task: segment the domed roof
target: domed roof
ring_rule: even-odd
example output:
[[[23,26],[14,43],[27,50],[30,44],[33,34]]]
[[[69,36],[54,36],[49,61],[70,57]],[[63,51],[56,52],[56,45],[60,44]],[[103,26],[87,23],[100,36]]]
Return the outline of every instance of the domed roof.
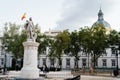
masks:
[[[111,28],[109,23],[103,20],[99,21],[99,20],[97,21],[92,25],[97,24],[102,24],[106,27],[104,28]]]
[[[97,24],[103,24],[107,30],[110,30],[111,28],[110,24],[104,20],[103,15],[103,13],[101,9],[100,9],[98,13],[98,19],[93,25],[93,26]]]

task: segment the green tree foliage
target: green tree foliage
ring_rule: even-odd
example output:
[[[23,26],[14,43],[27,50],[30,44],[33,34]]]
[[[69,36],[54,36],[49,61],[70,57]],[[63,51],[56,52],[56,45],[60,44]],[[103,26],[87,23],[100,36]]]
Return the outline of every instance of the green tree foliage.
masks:
[[[26,37],[25,32],[22,32],[20,36],[20,25],[16,25],[15,23],[6,23],[5,26],[3,34],[2,44],[5,45],[7,44],[8,48],[7,51],[12,53],[13,54],[13,58],[14,57],[17,59],[22,57],[23,55],[23,47],[22,42],[25,41]]]
[[[90,52],[91,48],[91,45],[88,45],[92,43],[92,42],[91,38],[92,40],[91,32],[91,28],[87,27],[83,27],[85,28],[80,28],[79,33],[78,31],[79,35],[78,34],[79,38],[79,44],[83,46],[81,46],[86,52]]]
[[[78,31],[79,35],[78,34],[79,38],[78,36],[79,40],[79,44],[80,44],[82,49],[81,50],[82,53],[85,53],[88,58],[88,68],[89,66],[89,54],[90,56],[92,46],[90,45],[92,42],[91,38],[92,40],[91,32],[91,28],[90,28],[86,26],[84,28],[80,28],[79,33]]]
[[[20,25],[16,25],[15,23],[6,23],[4,29],[2,43],[3,45],[7,44],[8,46],[8,47],[7,51],[12,53],[14,55],[12,56],[16,58],[16,59],[24,57],[23,56],[24,51],[23,44],[22,43],[26,41],[27,38],[26,31],[24,30],[21,31],[20,29]],[[35,26],[35,32],[37,35],[39,39],[39,36],[41,36],[40,29],[37,23]]]
[[[16,63],[16,61],[17,59],[22,57],[23,55],[23,49],[22,42],[26,39],[22,37],[24,37],[24,36],[23,32],[21,36],[19,33],[20,33],[20,25],[16,25],[15,23],[6,23],[4,29],[2,41],[2,46],[3,44],[2,48],[4,49],[6,44],[7,48],[6,52],[7,50],[7,52],[12,54],[14,58],[15,63],[13,65],[12,63],[12,68],[15,69]]]
[[[88,28],[84,29],[83,30],[84,33],[82,34],[84,34],[82,42],[83,41],[82,46],[83,44],[83,46],[86,50],[86,51],[90,53],[92,58],[92,64],[91,62],[92,67],[95,67],[95,63],[98,58],[105,52],[105,50],[108,46],[108,41],[107,43],[108,39],[108,38],[106,34],[106,30],[104,26],[102,24],[96,25],[93,26],[89,29],[90,28],[86,29]]]
[[[58,66],[62,67],[61,66],[61,57],[63,53],[63,52],[67,47],[68,49],[68,46],[70,42],[70,35],[68,31],[67,30],[63,30],[65,31],[61,32],[56,36],[54,41],[50,49],[51,49],[50,52],[50,56],[54,57],[52,56],[55,55],[53,56],[57,58],[59,62],[58,61]]]
[[[40,27],[39,29],[38,24],[36,24],[35,27],[35,33],[37,34],[37,38],[36,41],[40,43],[39,48],[38,46],[38,51],[40,54],[45,53],[46,53],[46,47],[49,47],[50,51],[48,56],[51,58],[57,58],[59,61],[58,66],[62,67],[61,66],[61,57],[64,52],[68,55],[73,56],[75,57],[76,63],[77,68],[78,66],[78,61],[80,57],[79,52],[84,52],[89,56],[90,54],[92,60],[91,65],[94,69],[95,65],[95,63],[98,58],[103,54],[106,48],[110,47],[110,45],[116,45],[116,44],[120,45],[120,32],[113,30],[108,34],[106,34],[106,30],[104,26],[101,24],[92,26],[91,28],[87,27],[81,28],[78,32],[76,31],[70,33],[66,30],[65,30],[62,32],[61,32],[53,39],[52,40],[50,36],[42,35],[40,32]],[[26,41],[27,36],[26,35],[26,31],[24,30],[20,31],[20,25],[16,25],[15,23],[6,23],[5,26],[4,31],[3,35],[4,34],[2,41],[2,47],[4,50],[4,45],[7,44],[8,46],[8,47],[7,51],[12,53],[15,58],[17,59],[23,57],[23,53],[24,49],[22,44],[25,40]]]
[[[108,36],[109,37],[108,40],[109,45],[114,45],[120,43],[120,32],[115,31],[117,30],[112,30]]]
[[[75,67],[78,68],[78,62],[80,57],[79,53],[81,50],[81,45],[79,43],[79,39],[78,32],[76,31],[72,32],[71,31],[70,38],[70,42],[68,48],[67,48],[63,51],[68,55],[76,57],[75,58]]]
[[[41,35],[40,28],[38,24],[35,24],[35,32],[37,36],[40,36]]]
[[[46,52],[46,47],[50,47],[50,46],[52,42],[52,38],[51,40],[48,36],[44,35],[38,35],[36,41],[40,43],[39,48],[38,46],[38,50],[39,54],[45,54]]]

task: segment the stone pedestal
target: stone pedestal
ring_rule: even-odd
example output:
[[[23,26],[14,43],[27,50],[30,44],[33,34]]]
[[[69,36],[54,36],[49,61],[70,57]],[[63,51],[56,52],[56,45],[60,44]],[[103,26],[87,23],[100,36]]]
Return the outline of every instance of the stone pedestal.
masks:
[[[38,59],[37,55],[39,54],[37,54],[39,43],[35,42],[31,40],[27,40],[26,42],[23,42],[24,50],[24,57],[23,64],[23,68],[21,69],[20,78],[27,79],[31,79],[29,80],[34,79],[38,79],[39,77],[39,69],[37,67],[38,61],[37,63]]]

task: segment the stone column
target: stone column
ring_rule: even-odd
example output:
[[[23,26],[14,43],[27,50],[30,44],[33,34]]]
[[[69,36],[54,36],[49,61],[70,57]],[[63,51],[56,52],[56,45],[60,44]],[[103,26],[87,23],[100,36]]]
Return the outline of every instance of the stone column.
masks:
[[[39,43],[31,41],[25,41],[27,42],[23,42],[24,50],[24,58],[23,62],[24,60],[23,64],[23,68],[21,69],[21,73],[20,77],[26,79],[35,79],[39,78],[39,69],[37,68],[38,64],[38,59],[37,54],[38,56],[37,52],[39,44]]]

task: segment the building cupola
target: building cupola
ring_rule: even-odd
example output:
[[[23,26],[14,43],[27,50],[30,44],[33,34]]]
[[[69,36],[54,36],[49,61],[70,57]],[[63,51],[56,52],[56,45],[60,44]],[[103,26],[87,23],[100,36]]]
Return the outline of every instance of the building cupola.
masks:
[[[98,13],[98,20],[103,20],[103,13],[101,9],[100,9]]]
[[[101,9],[101,7],[98,13],[98,20],[91,26],[100,25],[98,24],[103,24],[107,31],[110,31],[111,29],[111,28],[110,24],[106,21],[105,21],[103,17],[103,13]]]

